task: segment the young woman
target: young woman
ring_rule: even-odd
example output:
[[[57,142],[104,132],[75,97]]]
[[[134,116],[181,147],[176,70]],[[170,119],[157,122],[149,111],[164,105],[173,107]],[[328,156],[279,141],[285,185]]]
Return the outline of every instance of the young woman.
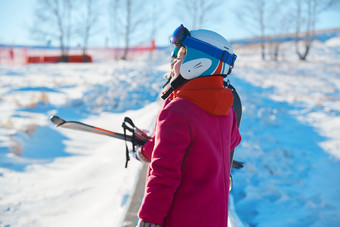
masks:
[[[240,142],[241,138],[236,123],[236,116],[232,107],[233,99],[232,92],[223,86],[223,79],[230,73],[236,59],[231,44],[217,33],[207,30],[188,31],[182,24],[174,32],[170,42],[176,46],[174,53],[175,58],[171,65],[171,88],[162,96],[165,100],[157,118],[154,134],[151,138],[138,152],[139,159],[150,161],[143,200],[139,212],[139,226],[172,227],[226,227],[228,222],[228,204],[230,165],[230,153]]]

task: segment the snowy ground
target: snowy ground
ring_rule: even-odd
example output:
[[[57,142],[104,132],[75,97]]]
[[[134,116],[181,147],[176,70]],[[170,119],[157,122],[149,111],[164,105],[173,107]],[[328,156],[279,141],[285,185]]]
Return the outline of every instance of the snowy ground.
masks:
[[[49,116],[55,114],[69,120],[78,120],[110,130],[122,132],[121,124],[125,116],[130,116],[140,128],[152,130],[155,117],[159,108],[159,103],[155,101],[158,97],[161,86],[164,81],[164,70],[161,65],[167,58],[161,55],[161,61],[154,61],[151,65],[144,60],[86,64],[57,64],[18,66],[0,66],[0,212],[0,226],[121,226],[141,165],[136,161],[130,161],[129,168],[125,170],[125,146],[124,142],[101,136],[57,128],[49,121]]]
[[[254,226],[340,226],[340,182],[338,174],[340,170],[340,63],[340,38],[334,38],[324,43],[315,42],[309,58],[307,62],[299,62],[295,56],[293,44],[288,43],[283,46],[284,57],[280,62],[262,61],[258,50],[240,48],[238,66],[234,71],[235,75],[231,80],[239,90],[243,103],[244,113],[241,125],[241,132],[243,136],[243,142],[236,152],[235,158],[246,162],[245,168],[240,171],[234,171],[234,189],[233,193],[236,212],[245,225]]]
[[[17,66],[0,66],[0,226],[120,226],[141,166],[137,161],[130,161],[128,169],[124,169],[124,143],[110,138],[55,128],[47,118],[54,113],[68,120],[78,120],[114,131],[122,131],[120,126],[124,116],[130,116],[140,128],[151,129],[160,104],[157,98],[169,66],[167,56],[160,52],[156,61],[151,62],[146,59],[137,59],[131,62],[107,62],[88,64],[56,64]],[[278,63],[259,60],[259,50],[237,47],[238,60],[230,80],[240,93],[243,104],[243,117],[240,129],[243,139],[235,154],[235,159],[246,162],[244,169],[233,171],[234,183],[231,199],[236,214],[232,215],[233,226],[338,226],[340,222],[340,182],[336,175],[340,170],[340,107],[340,40],[335,38],[324,43],[315,43],[308,62],[300,62],[296,60],[291,43],[284,44],[284,58]]]

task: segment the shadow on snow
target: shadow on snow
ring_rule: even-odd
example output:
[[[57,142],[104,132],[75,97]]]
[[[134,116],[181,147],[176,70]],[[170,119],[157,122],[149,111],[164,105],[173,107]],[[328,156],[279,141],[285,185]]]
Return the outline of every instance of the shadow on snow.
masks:
[[[285,102],[276,102],[268,98],[268,94],[273,92],[272,88],[265,89],[256,87],[233,76],[232,81],[239,93],[243,103],[243,115],[240,129],[242,137],[242,142],[235,152],[235,160],[245,161],[245,169],[233,171],[234,185],[232,193],[234,199],[236,211],[242,222],[250,226],[308,226],[314,225],[327,226],[333,226],[340,221],[339,212],[340,199],[336,192],[340,185],[336,173],[340,171],[339,161],[332,159],[328,154],[324,152],[318,144],[326,139],[316,133],[313,127],[301,123],[289,112],[298,109]]]

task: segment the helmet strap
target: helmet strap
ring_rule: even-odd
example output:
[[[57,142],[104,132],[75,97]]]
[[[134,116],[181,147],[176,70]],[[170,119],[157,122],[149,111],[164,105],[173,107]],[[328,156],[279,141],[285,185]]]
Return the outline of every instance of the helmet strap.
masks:
[[[166,83],[163,85],[163,89],[169,84],[171,80],[171,76],[169,76],[165,78],[167,78],[167,79]]]
[[[182,77],[181,73],[177,78],[176,78],[170,83],[170,87],[165,91],[161,97],[164,100],[168,98],[173,91],[174,91],[182,85],[189,81],[189,80],[186,79]]]

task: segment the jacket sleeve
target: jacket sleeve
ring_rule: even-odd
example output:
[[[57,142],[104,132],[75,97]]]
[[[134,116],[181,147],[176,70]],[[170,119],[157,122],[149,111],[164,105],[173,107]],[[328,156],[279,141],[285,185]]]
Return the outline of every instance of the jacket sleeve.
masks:
[[[184,154],[190,143],[191,139],[189,126],[183,115],[170,109],[163,109],[159,115],[157,120],[157,124],[155,132],[154,149],[152,154],[152,158],[150,166],[150,174],[147,180],[144,198],[139,213],[140,218],[145,221],[162,225],[168,213],[173,200],[173,198],[181,179],[181,167]]]
[[[231,136],[231,144],[230,151],[233,151],[236,147],[237,146],[238,146],[241,141],[241,136],[239,132],[239,130],[237,126],[237,121],[236,114],[233,108],[232,107],[233,117],[233,122]]]
[[[150,162],[151,160],[152,153],[154,148],[155,140],[155,134],[153,134],[150,138],[141,148],[141,153],[144,158],[143,160],[146,162]],[[161,109],[162,111],[169,102],[169,100],[165,100],[162,105]],[[154,130],[155,133],[156,129],[156,127]],[[156,124],[155,127],[157,126]]]

